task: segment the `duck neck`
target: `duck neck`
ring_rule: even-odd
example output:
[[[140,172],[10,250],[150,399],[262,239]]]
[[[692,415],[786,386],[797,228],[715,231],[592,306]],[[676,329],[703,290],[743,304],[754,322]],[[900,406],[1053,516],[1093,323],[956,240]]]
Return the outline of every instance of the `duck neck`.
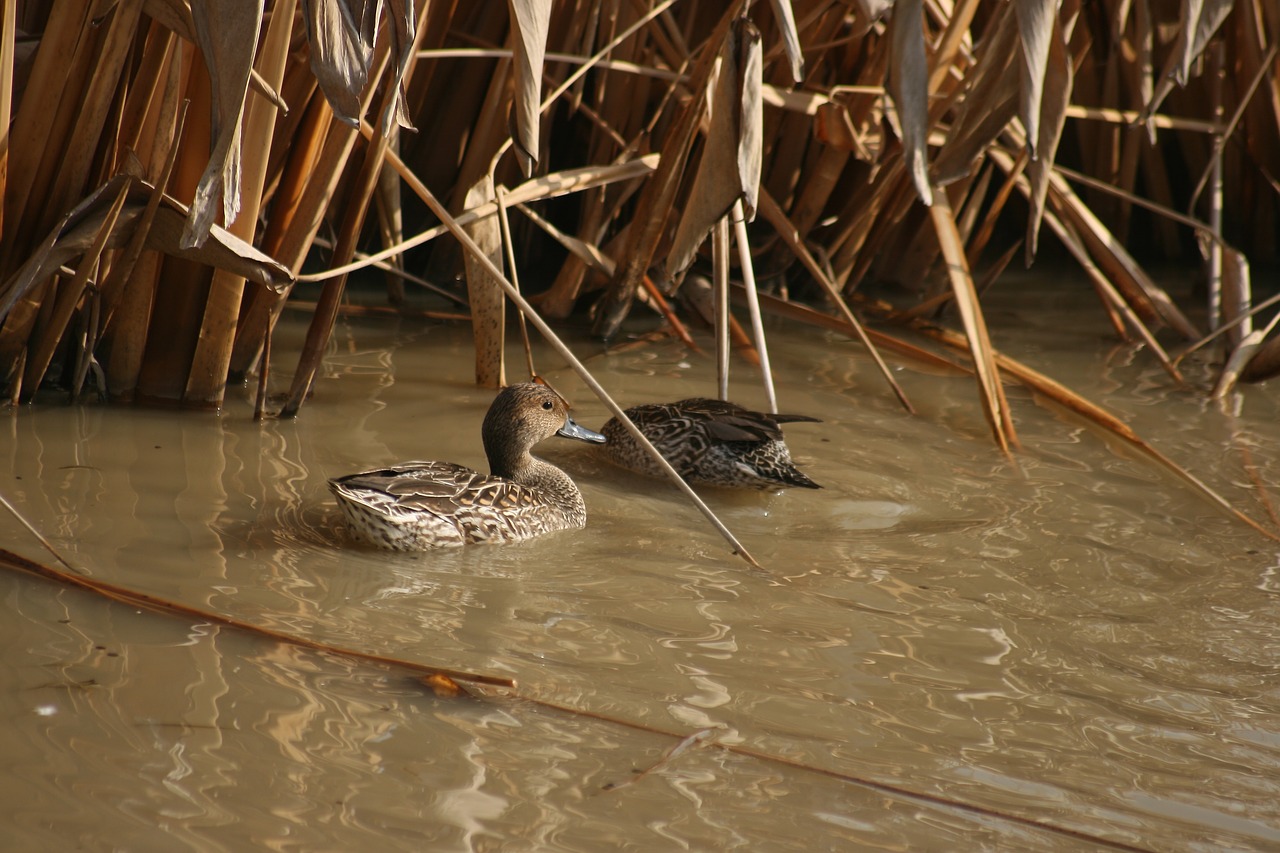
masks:
[[[519,451],[513,451],[506,448],[501,442],[490,441],[486,435],[484,443],[491,474],[495,476],[518,481],[517,472],[526,468],[535,461],[527,450]]]
[[[571,477],[557,467],[527,452],[520,454],[489,453],[489,458],[491,474],[540,491],[548,501],[568,511],[581,511],[585,506],[579,490]]]

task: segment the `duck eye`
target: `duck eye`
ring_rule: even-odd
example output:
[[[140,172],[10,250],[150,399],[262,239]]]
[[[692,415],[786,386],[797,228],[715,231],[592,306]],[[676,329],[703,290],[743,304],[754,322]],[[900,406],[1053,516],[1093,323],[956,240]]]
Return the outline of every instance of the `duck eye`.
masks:
[[[542,403],[542,408],[548,411],[552,410],[553,406],[553,401],[547,400]]]

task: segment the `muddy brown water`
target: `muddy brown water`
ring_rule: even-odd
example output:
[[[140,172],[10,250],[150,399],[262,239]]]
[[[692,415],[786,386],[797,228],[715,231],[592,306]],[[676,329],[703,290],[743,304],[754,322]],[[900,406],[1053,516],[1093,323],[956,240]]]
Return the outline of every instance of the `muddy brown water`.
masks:
[[[33,405],[2,413],[5,494],[73,563],[100,579],[337,646],[516,678],[519,697],[435,698],[398,672],[112,602],[17,573],[0,574],[5,617],[0,628],[0,835],[7,850],[940,850],[1098,850],[1094,837],[1153,850],[1280,850],[1280,547],[1230,517],[1139,454],[1013,385],[1008,390],[1024,449],[1008,459],[992,447],[970,380],[890,359],[920,414],[905,415],[856,343],[783,323],[770,323],[782,407],[825,420],[786,428],[794,455],[823,491],[704,495],[764,567],[740,561],[672,487],[620,472],[577,443],[549,440],[539,451],[575,475],[589,504],[589,528],[522,544],[409,555],[375,552],[346,542],[324,478],[405,458],[438,458],[484,467],[477,428],[492,394],[469,386],[470,352],[466,329],[390,319],[342,320],[311,399],[296,420],[254,423],[245,391],[218,416],[102,406]],[[1257,485],[1280,482],[1280,434],[1274,388],[1251,388],[1230,414],[1171,384],[1146,352],[1114,344],[1093,304],[1072,284],[1056,306],[1005,287],[991,301],[996,344],[1119,414],[1145,438],[1260,520]],[[713,364],[670,343],[610,354],[579,338],[587,364],[624,405],[714,392]],[[554,356],[541,350],[540,367],[575,403],[580,422],[599,427],[606,411]],[[9,549],[48,563],[48,555],[6,514],[0,528]],[[735,365],[734,398],[757,406],[763,399],[750,369]],[[291,366],[303,328],[293,321],[279,335],[275,364]],[[710,727],[709,739],[663,759],[682,737]],[[581,709],[600,718],[552,710],[525,698]]]

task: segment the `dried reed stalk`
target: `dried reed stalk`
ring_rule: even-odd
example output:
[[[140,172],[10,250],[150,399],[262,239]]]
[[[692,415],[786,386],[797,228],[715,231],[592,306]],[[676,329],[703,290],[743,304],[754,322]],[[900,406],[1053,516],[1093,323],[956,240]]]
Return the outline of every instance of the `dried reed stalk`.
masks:
[[[220,407],[223,400],[245,285],[245,280],[220,270],[213,275],[201,322],[198,340],[183,397],[190,404]],[[267,177],[268,156],[274,136],[278,107],[267,98],[249,97],[240,137],[244,151],[240,187],[240,213],[228,230],[247,241],[252,241],[255,235]],[[296,0],[279,0],[274,9],[264,37],[256,71],[273,90],[283,84]]]
[[[388,147],[387,124],[379,122],[367,147],[361,167],[349,192],[348,204],[342,220],[334,253],[338,263],[345,263],[353,257],[369,206],[382,170]],[[281,417],[292,417],[296,414],[309,390],[331,332],[346,282],[346,275],[327,281],[312,321],[287,399],[280,412]],[[379,115],[390,115],[401,96],[393,76],[391,83],[385,86]],[[374,81],[379,80],[392,61],[392,48],[384,44],[375,63]],[[375,85],[369,88],[370,97],[377,90]],[[423,30],[419,26],[416,31],[420,35]]]
[[[1240,255],[1223,254],[1224,316],[1210,318],[1246,336],[1248,257],[1273,259],[1280,152],[1280,18],[1265,4],[1216,2],[1167,7],[1106,0],[1097,8],[1075,0],[1005,4],[793,0],[720,9],[665,1],[621,4],[607,14],[598,4],[520,0],[510,18],[505,0],[416,6],[390,0],[380,35],[348,33],[359,47],[351,56],[314,28],[303,44],[297,0],[268,0],[239,127],[244,156],[232,231],[298,273],[318,252],[317,236],[328,222],[341,233],[329,262],[343,268],[366,240],[437,281],[451,278],[460,256],[448,243],[422,247],[443,230],[404,206],[389,172],[379,171],[374,191],[352,127],[334,118],[329,98],[348,123],[364,113],[385,75],[403,80],[383,102],[387,116],[407,104],[423,132],[395,137],[405,161],[460,213],[465,193],[511,143],[510,104],[522,149],[539,174],[598,168],[658,150],[661,170],[646,180],[599,187],[550,217],[559,231],[621,260],[594,310],[597,333],[616,334],[652,261],[663,257],[688,208],[687,158],[702,113],[710,70],[734,15],[744,7],[762,36],[762,183],[789,225],[786,240],[753,224],[749,236],[769,241],[751,259],[761,271],[848,294],[873,279],[900,283],[903,304],[917,298],[918,315],[936,309],[941,250],[962,252],[968,269],[1004,267],[1009,250],[991,248],[998,219],[1017,214],[1007,203],[1015,187],[1028,198],[1026,253],[1034,255],[1042,219],[1082,263],[1115,326],[1156,342],[1160,324],[1193,341],[1202,335],[1124,243],[1140,208],[1188,209],[1197,196],[1177,176],[1203,177],[1221,159],[1223,237]],[[152,183],[160,177],[182,99],[193,104],[166,193],[208,215],[211,201],[201,177],[226,149],[226,126],[212,145],[208,80],[239,80],[241,70],[217,48],[226,22],[195,20],[181,4],[56,0],[48,5],[6,3],[0,23],[0,126],[10,127],[0,151],[0,297],[66,213],[136,159]],[[119,246],[112,240],[102,249],[97,290],[84,295],[70,277],[36,281],[0,317],[0,373],[7,396],[34,394],[37,377],[82,376],[96,346],[106,348],[106,389],[117,399],[167,399],[217,407],[227,384],[253,370],[284,299],[198,262]],[[546,263],[545,315],[563,318],[593,300],[600,274],[575,250]],[[296,372],[292,412],[321,352],[342,286],[333,285]],[[1056,171],[1059,137],[1072,140],[1072,166],[1118,193],[1088,188],[1078,197]],[[1220,116],[1213,115],[1212,81],[1194,61],[1201,55],[1223,57]],[[1171,253],[1188,245],[1169,218],[1157,217],[1155,243]],[[950,227],[922,205],[941,186],[951,193]],[[23,27],[40,36],[30,63],[18,47]],[[532,232],[526,222],[510,243],[520,261]],[[365,220],[376,196],[382,229]],[[1268,376],[1267,359],[1239,375]],[[964,310],[981,317],[980,288]],[[399,284],[390,284],[393,305],[405,302]],[[506,161],[496,182],[513,185]],[[959,239],[943,247],[938,226]]]

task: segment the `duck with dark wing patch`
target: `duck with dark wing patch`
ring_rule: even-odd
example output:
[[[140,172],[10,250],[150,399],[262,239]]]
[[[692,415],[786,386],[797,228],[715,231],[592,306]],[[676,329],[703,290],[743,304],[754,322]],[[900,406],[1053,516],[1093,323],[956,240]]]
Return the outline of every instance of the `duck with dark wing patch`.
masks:
[[[668,404],[647,404],[624,410],[628,416],[688,483],[721,487],[764,490],[794,487],[816,489],[822,487],[795,467],[779,424],[794,422],[818,422],[818,418],[789,414],[770,414],[749,410],[729,402],[704,398],[692,398]],[[612,418],[600,429],[607,441],[603,452],[615,463],[642,474],[662,477],[662,471],[617,418]]]

